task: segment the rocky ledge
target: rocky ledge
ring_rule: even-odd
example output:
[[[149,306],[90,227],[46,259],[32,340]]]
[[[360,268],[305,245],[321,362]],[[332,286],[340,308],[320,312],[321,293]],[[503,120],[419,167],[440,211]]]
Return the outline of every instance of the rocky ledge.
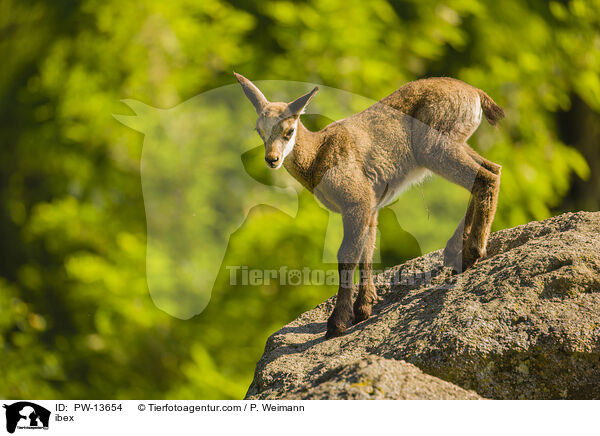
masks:
[[[376,277],[375,282],[380,300],[369,319],[350,328],[344,336],[325,341],[326,320],[334,306],[334,296],[269,337],[246,399],[316,398],[324,399],[600,399],[600,213],[571,213],[497,232],[490,237],[487,257],[462,274],[452,275],[448,268],[443,268],[441,251],[431,253],[391,269]]]

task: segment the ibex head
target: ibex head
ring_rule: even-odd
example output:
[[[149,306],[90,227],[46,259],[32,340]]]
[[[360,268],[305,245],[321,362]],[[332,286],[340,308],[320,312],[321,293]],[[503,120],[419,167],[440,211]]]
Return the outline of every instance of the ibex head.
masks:
[[[265,161],[270,168],[279,169],[285,158],[292,150],[295,144],[299,117],[318,90],[318,87],[290,103],[278,102],[269,102],[258,88],[248,79],[234,72],[245,94],[253,105],[258,115],[256,130],[265,144]]]

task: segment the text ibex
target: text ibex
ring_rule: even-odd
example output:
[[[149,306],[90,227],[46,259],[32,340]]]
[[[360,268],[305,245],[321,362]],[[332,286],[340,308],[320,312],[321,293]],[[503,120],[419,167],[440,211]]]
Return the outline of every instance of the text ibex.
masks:
[[[410,82],[362,112],[331,124],[316,133],[306,130],[299,117],[317,91],[318,87],[290,103],[269,102],[258,88],[246,78],[236,73],[236,77],[258,114],[256,129],[265,144],[265,160],[269,167],[276,169],[284,165],[288,172],[310,191],[329,209],[342,214],[344,235],[338,254],[339,288],[335,307],[327,323],[327,337],[339,336],[345,332],[350,321],[357,323],[367,319],[377,298],[372,278],[372,257],[375,243],[378,210],[395,199],[405,187],[420,180],[431,171],[469,190],[472,196],[465,215],[444,249],[444,264],[462,272],[486,255],[486,246],[495,212],[500,182],[501,167],[477,154],[466,142],[479,125],[483,114],[492,125],[504,116],[504,111],[483,91],[453,78],[431,78]],[[359,293],[352,306],[353,274],[358,263],[360,267]]]

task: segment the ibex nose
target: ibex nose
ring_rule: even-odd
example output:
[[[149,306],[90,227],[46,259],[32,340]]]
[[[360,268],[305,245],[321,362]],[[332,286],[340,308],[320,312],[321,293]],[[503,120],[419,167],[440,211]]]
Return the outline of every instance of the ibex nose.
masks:
[[[279,156],[267,156],[266,158],[265,156],[265,161],[272,167],[276,166],[276,165],[279,161]]]

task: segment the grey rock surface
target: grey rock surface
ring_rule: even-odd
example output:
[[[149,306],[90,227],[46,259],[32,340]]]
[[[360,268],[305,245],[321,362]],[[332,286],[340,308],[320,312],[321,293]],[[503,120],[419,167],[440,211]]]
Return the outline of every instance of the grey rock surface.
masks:
[[[452,275],[448,268],[443,268],[441,250],[431,253],[391,269],[376,277],[375,282],[380,300],[369,319],[349,328],[345,336],[325,341],[326,320],[334,306],[335,296],[302,315],[269,338],[247,395],[250,399],[319,398],[476,398],[472,391],[485,398],[502,399],[600,399],[600,212],[580,212],[567,214],[493,233],[488,246],[488,257],[462,274]],[[419,367],[423,374],[405,362]]]
[[[438,400],[444,399],[453,400],[474,400],[482,398],[473,391],[468,391],[450,383],[424,373],[412,364],[393,359],[387,359],[373,355],[351,362],[345,362],[337,367],[325,372],[313,384],[285,394],[285,399],[353,399],[364,400],[373,399]]]

